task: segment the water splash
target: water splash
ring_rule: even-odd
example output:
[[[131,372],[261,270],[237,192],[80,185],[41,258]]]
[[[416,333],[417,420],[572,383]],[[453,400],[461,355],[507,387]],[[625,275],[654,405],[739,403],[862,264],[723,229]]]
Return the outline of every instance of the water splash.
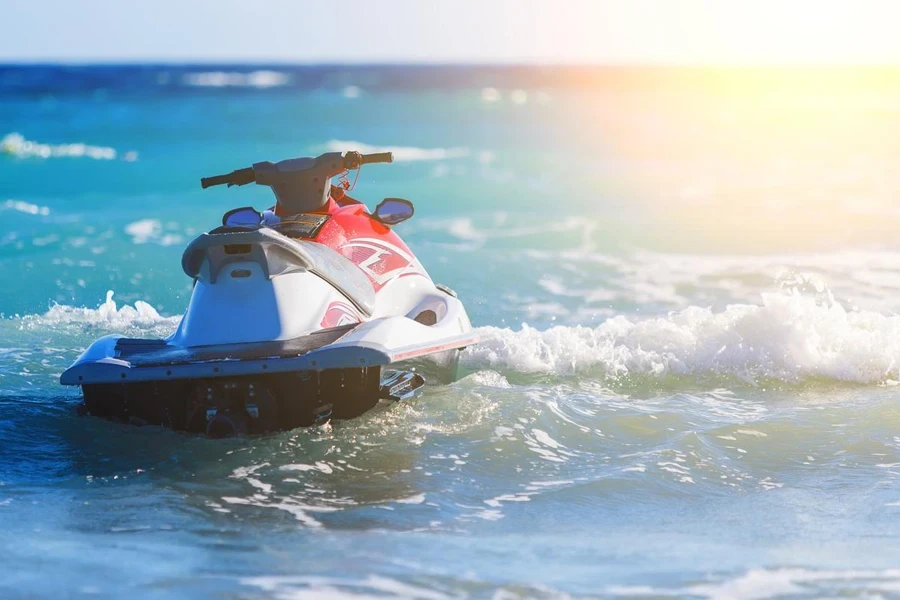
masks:
[[[827,301],[792,290],[785,293],[764,293],[760,305],[734,304],[718,312],[695,305],[664,317],[638,320],[616,315],[596,327],[561,326],[542,331],[524,325],[519,331],[491,326],[479,329],[484,341],[467,351],[464,364],[473,369],[487,368],[520,372],[565,375],[596,368],[609,377],[618,378],[633,375],[657,377],[710,375],[735,377],[750,383],[773,379],[788,382],[819,378],[866,384],[887,383],[900,379],[900,316],[888,316],[870,311],[852,311],[832,299]]]
[[[635,376],[662,379],[669,376],[706,379],[713,377],[735,378],[752,385],[773,380],[794,384],[813,379],[863,384],[891,384],[900,380],[900,316],[850,309],[823,292],[811,295],[793,289],[763,294],[761,304],[732,304],[719,312],[694,305],[663,317],[642,319],[614,316],[595,327],[559,326],[541,330],[524,325],[519,329],[491,327],[477,328],[482,341],[464,352],[463,365],[472,371],[493,370],[503,373],[546,374],[565,377],[588,370],[612,381]],[[132,306],[117,307],[110,290],[104,303],[95,309],[56,304],[43,314],[20,317],[19,329],[55,331],[76,326],[159,335],[171,333],[180,317],[160,315],[150,304],[139,300]]]
[[[56,303],[46,312],[40,315],[27,315],[19,319],[18,329],[44,333],[48,333],[77,328],[99,329],[111,332],[141,332],[149,334],[167,332],[177,326],[181,317],[162,316],[149,303],[139,300],[132,306],[126,305],[119,307],[113,299],[114,291],[108,290],[106,296],[106,300],[96,308],[76,307]]]

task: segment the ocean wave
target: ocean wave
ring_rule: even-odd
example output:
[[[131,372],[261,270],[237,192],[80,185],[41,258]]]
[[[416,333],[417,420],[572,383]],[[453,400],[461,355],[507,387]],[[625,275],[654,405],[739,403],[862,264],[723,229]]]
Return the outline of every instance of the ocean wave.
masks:
[[[589,238],[597,228],[596,222],[591,219],[575,216],[563,217],[551,222],[532,225],[511,225],[508,221],[509,214],[499,210],[491,215],[489,223],[481,222],[477,225],[471,217],[423,218],[406,231],[438,231],[464,242],[478,242],[482,243],[513,238],[544,235],[551,233],[576,233],[570,238],[576,240]]]
[[[282,72],[267,70],[258,70],[247,73],[243,72],[229,72],[219,71],[186,73],[182,77],[183,84],[195,87],[238,87],[267,88],[278,87],[288,85],[291,81],[290,75]]]
[[[0,140],[0,153],[22,158],[81,157],[91,158],[97,160],[114,160],[119,156],[115,148],[103,146],[93,146],[82,143],[73,143],[52,145],[29,140],[19,133],[13,132],[8,134]],[[132,162],[137,159],[137,153],[133,151],[128,151],[121,156],[124,161]]]
[[[900,253],[894,246],[846,249],[824,252],[768,253],[760,254],[707,254],[611,249],[609,228],[600,220],[582,216],[559,217],[547,223],[537,223],[534,217],[499,211],[486,211],[465,216],[445,217],[422,217],[409,222],[405,230],[411,242],[440,245],[462,252],[491,251],[492,260],[517,271],[525,263],[543,275],[534,281],[541,290],[519,289],[522,301],[516,308],[514,318],[530,318],[528,304],[564,301],[565,309],[557,315],[567,324],[596,324],[593,315],[604,315],[607,308],[621,311],[638,310],[652,313],[683,309],[693,305],[723,307],[729,303],[757,303],[760,294],[773,290],[773,284],[816,294],[826,283],[831,293],[849,308],[856,307],[888,314],[900,311],[900,274],[897,270]],[[555,233],[560,248],[543,248],[548,233]]]
[[[314,576],[265,576],[245,577],[240,580],[241,585],[249,586],[277,598],[328,598],[332,600],[360,598],[408,598],[414,600],[449,600],[459,596],[450,594],[424,586],[420,586],[383,576],[374,574],[358,580],[348,577]]]
[[[22,201],[9,199],[3,205],[3,210],[12,210],[27,214],[45,216],[50,214],[50,208]]]
[[[687,597],[706,598],[711,600],[746,599],[751,600],[781,597],[811,598],[836,596],[881,598],[883,594],[894,595],[900,587],[900,569],[886,569],[882,570],[864,569],[820,570],[791,567],[753,569],[729,579],[696,583],[682,588],[668,588],[645,586],[615,586],[605,589],[606,594],[611,597]],[[835,589],[842,590],[841,594],[835,593]]]
[[[486,326],[476,329],[483,340],[465,351],[462,364],[469,370],[493,370],[501,373],[546,374],[565,376],[589,371],[612,381],[632,377],[722,377],[738,379],[752,385],[775,380],[793,384],[813,379],[862,384],[893,384],[900,380],[900,316],[848,309],[835,300],[794,290],[762,294],[762,304],[734,304],[719,312],[695,306],[657,318],[632,319],[616,315],[595,327],[561,326],[540,330],[524,325],[518,330]],[[46,327],[53,330],[71,324],[97,325],[112,330],[149,330],[155,335],[166,335],[177,325],[179,317],[161,316],[150,304],[140,301],[118,309],[109,291],[105,302],[95,309],[56,305],[43,315],[22,318],[27,328]]]
[[[406,146],[375,146],[356,141],[332,140],[325,145],[328,151],[344,152],[350,150],[354,150],[365,154],[388,151],[392,152],[394,160],[399,162],[418,161],[434,161],[469,157],[470,149],[462,147],[440,148],[425,148]]]
[[[558,251],[528,250],[511,255],[508,260],[526,260],[537,265],[568,265],[569,269],[563,274],[542,266],[536,270],[551,273],[543,277],[541,287],[553,297],[582,298],[587,307],[629,304],[658,311],[664,309],[682,309],[692,305],[708,306],[729,303],[752,303],[775,285],[787,291],[795,289],[805,294],[837,298],[851,309],[861,308],[887,314],[900,312],[898,297],[900,282],[896,267],[900,258],[900,252],[889,249],[871,249],[801,254],[776,254],[757,256],[711,256],[640,251],[625,255],[608,254],[591,251],[592,240],[586,229],[577,249]]]
[[[660,378],[667,376],[717,376],[737,378],[751,384],[772,380],[794,383],[814,378],[865,384],[892,383],[900,379],[900,316],[888,316],[870,311],[850,311],[838,302],[790,291],[782,293],[765,293],[760,305],[731,305],[719,312],[695,306],[657,318],[634,320],[621,316],[612,317],[596,327],[560,326],[541,331],[524,325],[519,331],[490,327],[481,328],[482,342],[468,349],[463,361],[468,368],[531,373],[571,374],[598,369],[605,377],[618,379],[633,376]]]
[[[144,219],[127,224],[125,228],[125,233],[131,237],[133,243],[138,245],[150,243],[154,243],[164,246],[169,246],[181,243],[184,237],[175,233],[166,233],[161,222],[156,219]]]

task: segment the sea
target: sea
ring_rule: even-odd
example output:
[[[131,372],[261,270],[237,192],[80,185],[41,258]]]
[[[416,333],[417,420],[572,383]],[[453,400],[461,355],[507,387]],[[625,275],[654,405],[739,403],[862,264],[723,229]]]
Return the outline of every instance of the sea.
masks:
[[[0,65],[0,598],[494,598],[887,598],[900,596],[900,71],[891,67],[602,67],[410,65],[36,65]],[[459,381],[434,384],[417,400],[380,409],[353,420],[263,436],[216,439],[78,416],[79,389],[60,386],[59,375],[96,338],[107,333],[159,337],[175,330],[193,285],[179,265],[184,246],[236,206],[271,207],[271,192],[261,187],[201,189],[199,179],[259,162],[348,150],[394,152],[394,164],[364,166],[352,194],[372,207],[390,195],[414,201],[416,216],[396,228],[435,280],[459,293],[482,340],[462,353]]]

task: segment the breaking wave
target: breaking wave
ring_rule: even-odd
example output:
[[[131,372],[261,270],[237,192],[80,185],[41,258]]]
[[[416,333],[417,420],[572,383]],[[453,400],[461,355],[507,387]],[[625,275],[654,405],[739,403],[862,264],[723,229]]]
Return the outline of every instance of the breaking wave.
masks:
[[[465,350],[462,363],[467,370],[493,370],[505,373],[568,375],[588,372],[613,381],[631,377],[659,379],[667,377],[727,377],[755,385],[774,380],[792,384],[811,380],[894,385],[900,378],[900,316],[861,310],[849,310],[836,300],[791,291],[762,294],[762,304],[734,304],[720,311],[694,306],[661,317],[640,319],[615,316],[595,327],[561,326],[540,330],[524,325],[519,329],[478,327],[482,342]],[[180,316],[161,316],[150,304],[141,301],[118,307],[109,291],[105,302],[95,309],[55,305],[46,314],[23,317],[20,328],[58,330],[74,325],[162,337],[176,328]]]
[[[606,589],[608,597],[626,598],[643,597],[683,597],[706,598],[711,600],[744,599],[760,599],[780,597],[812,598],[833,596],[832,590],[838,586],[847,597],[883,598],[882,593],[892,596],[900,586],[900,569],[845,569],[821,570],[792,567],[756,568],[728,579],[704,581],[677,588],[651,587],[647,585],[633,586],[612,586]]]
[[[838,586],[849,597],[880,598],[894,594],[900,585],[900,569],[845,569],[823,570],[794,567],[777,567],[773,568],[757,568],[727,577],[710,575],[704,580],[673,587],[642,585],[614,585],[603,588],[603,597],[616,598],[662,598],[685,597],[713,600],[759,600],[779,597],[813,598],[834,596],[833,589]],[[240,584],[280,598],[308,598],[317,597],[336,598],[401,597],[428,600],[443,600],[458,597],[458,594],[448,593],[431,581],[427,587],[419,580],[415,584],[379,575],[368,575],[356,578],[347,576],[268,575],[241,578]],[[523,590],[530,592],[527,597],[566,598],[571,597],[555,589],[544,586],[533,588],[517,587],[514,593],[503,588],[493,597],[518,597]],[[476,581],[470,580],[455,582],[457,586],[474,585]]]
[[[82,143],[48,144],[29,140],[19,133],[13,132],[0,139],[0,153],[22,158],[83,157],[99,160],[115,160],[120,155],[115,148],[104,146],[93,146]],[[129,151],[122,155],[123,160],[131,162],[137,159],[137,152]]]
[[[17,200],[9,199],[2,206],[2,210],[12,210],[26,214],[35,215],[46,216],[50,214],[50,209],[48,207]]]
[[[278,87],[288,85],[291,81],[290,75],[281,72],[268,70],[258,70],[247,73],[241,72],[229,72],[219,71],[186,73],[182,77],[182,82],[186,85],[196,87],[241,87],[264,88]]]
[[[375,146],[356,141],[332,140],[325,145],[328,151],[342,152],[349,150],[355,150],[365,154],[388,151],[392,151],[394,160],[402,162],[413,161],[433,161],[469,157],[470,149],[463,147],[441,148],[424,148],[405,146]]]
[[[514,225],[508,223],[509,214],[499,210],[490,216],[491,225],[477,225],[471,217],[424,218],[410,228],[414,231],[437,231],[463,242],[478,242],[477,247],[491,241],[540,235],[551,233],[568,233],[574,240],[590,236],[598,228],[594,222],[582,217],[563,217],[549,223]],[[540,254],[532,251],[529,255]]]
[[[790,293],[763,293],[761,305],[736,304],[718,312],[694,306],[657,318],[634,320],[621,316],[612,317],[596,327],[554,327],[542,332],[524,325],[519,331],[490,327],[481,328],[482,342],[468,350],[463,360],[469,368],[487,368],[529,373],[571,374],[588,370],[600,370],[606,377],[651,376],[730,376],[752,383],[775,379],[792,383],[810,379],[824,379],[865,384],[892,383],[900,379],[900,316],[887,316],[871,311],[853,311],[832,300],[825,301],[794,291]]]

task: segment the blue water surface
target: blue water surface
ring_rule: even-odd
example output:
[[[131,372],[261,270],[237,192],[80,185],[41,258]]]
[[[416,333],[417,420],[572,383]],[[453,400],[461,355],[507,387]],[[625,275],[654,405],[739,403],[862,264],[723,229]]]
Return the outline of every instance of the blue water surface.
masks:
[[[138,66],[0,66],[0,597],[458,598],[655,597],[741,598],[796,597],[889,597],[900,593],[900,408],[895,385],[900,379],[900,253],[896,252],[900,84],[895,73],[854,90],[828,86],[828,73],[806,88],[789,72],[741,89],[720,75],[679,70],[495,67]],[[58,376],[94,338],[109,332],[159,337],[175,329],[193,283],[180,269],[181,251],[194,235],[214,227],[228,208],[273,203],[265,188],[200,189],[198,179],[262,161],[356,149],[392,149],[396,163],[364,167],[353,194],[371,206],[387,195],[412,199],[417,215],[397,229],[436,280],[457,290],[484,341],[463,356],[461,381],[431,387],[421,399],[345,422],[262,437],[217,440],[75,416],[80,392],[59,386]]]

